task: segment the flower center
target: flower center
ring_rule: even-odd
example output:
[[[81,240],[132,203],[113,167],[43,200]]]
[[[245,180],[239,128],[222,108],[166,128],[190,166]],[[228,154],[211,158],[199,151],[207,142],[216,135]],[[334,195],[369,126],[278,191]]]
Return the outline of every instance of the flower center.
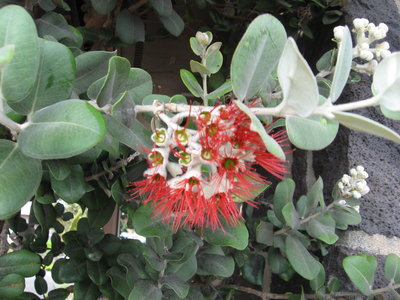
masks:
[[[217,126],[214,124],[209,124],[211,125],[207,126],[206,131],[207,134],[211,136],[215,135],[217,132]]]
[[[223,167],[226,169],[232,169],[238,164],[238,160],[235,158],[226,158],[223,163]]]
[[[210,149],[203,149],[201,153],[201,157],[205,160],[212,160],[213,156],[212,150]]]
[[[161,153],[157,151],[153,151],[149,156],[150,161],[153,166],[159,165],[163,163],[163,159],[164,159]]]

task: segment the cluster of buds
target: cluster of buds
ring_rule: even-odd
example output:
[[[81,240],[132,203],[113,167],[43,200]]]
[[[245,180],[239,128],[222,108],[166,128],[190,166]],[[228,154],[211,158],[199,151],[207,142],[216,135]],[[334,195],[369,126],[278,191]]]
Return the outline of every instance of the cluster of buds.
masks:
[[[352,30],[356,35],[356,44],[353,50],[353,58],[359,58],[368,62],[362,65],[358,68],[368,74],[373,74],[374,71],[379,61],[391,54],[389,43],[385,41],[379,43],[378,41],[385,38],[388,31],[388,26],[382,22],[377,26],[373,23],[369,22],[368,19],[362,18],[357,18],[353,20],[354,29]],[[338,26],[334,28],[334,36],[336,42],[340,43],[343,38],[344,30],[344,26]]]
[[[155,215],[161,216],[165,222],[172,223],[174,230],[186,225],[191,226],[218,228],[222,228],[222,217],[229,225],[235,225],[241,218],[238,202],[245,202],[256,205],[253,199],[270,183],[255,171],[254,165],[258,164],[271,174],[282,179],[287,170],[285,162],[266,151],[266,147],[258,133],[251,130],[251,120],[234,102],[226,106],[218,106],[210,111],[202,111],[193,116],[196,129],[188,129],[189,118],[184,126],[180,126],[181,120],[176,116],[171,118],[164,114],[159,114],[160,119],[166,124],[166,128],[157,128],[152,136],[154,147],[148,155],[149,168],[144,173],[146,179],[133,183],[130,192],[133,198],[140,196],[145,197],[144,203],[151,203]],[[287,140],[286,135],[283,130],[271,135],[281,145]]]

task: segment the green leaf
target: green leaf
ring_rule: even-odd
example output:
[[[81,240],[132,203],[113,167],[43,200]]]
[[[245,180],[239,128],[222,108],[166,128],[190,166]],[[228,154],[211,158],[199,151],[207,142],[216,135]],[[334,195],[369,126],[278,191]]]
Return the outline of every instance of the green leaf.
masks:
[[[0,220],[8,219],[18,212],[23,205],[32,198],[40,184],[42,173],[42,167],[40,161],[26,156],[22,153],[16,143],[6,140],[0,140]]]
[[[334,75],[332,81],[331,89],[330,94],[328,99],[333,103],[338,99],[344,88],[347,82],[350,73],[352,62],[353,57],[352,56],[353,48],[350,30],[345,25],[342,41],[340,42],[338,51],[337,58]]]
[[[307,279],[310,280],[314,279],[318,274],[322,266],[308,251],[303,245],[301,241],[297,238],[288,235],[286,238],[286,253],[289,261],[293,268],[298,274]]]
[[[224,229],[218,228],[214,230],[210,228],[206,228],[204,234],[204,239],[209,243],[213,245],[222,246],[229,246],[239,250],[243,250],[247,247],[248,243],[249,234],[247,228],[245,224],[241,222],[235,227],[228,226],[225,221],[222,221]]]
[[[332,63],[333,57],[335,57],[337,50],[335,49],[331,49],[323,54],[316,64],[316,67],[319,72],[326,70],[330,70],[332,67]]]
[[[231,74],[233,90],[239,100],[249,99],[255,95],[264,83],[265,79],[271,74],[274,69],[283,50],[286,39],[286,33],[282,24],[272,15],[264,14],[252,21],[238,45],[233,55],[231,67]]]
[[[301,55],[294,40],[289,37],[284,49],[278,65],[278,76],[283,94],[283,103],[285,104],[282,110],[285,111],[286,109],[294,111],[298,115],[302,117],[308,117],[316,108],[319,102],[319,95],[317,83],[312,71],[305,59]]]
[[[243,278],[249,282],[256,285],[262,285],[263,281],[264,270],[265,260],[263,256],[258,254],[254,254],[252,253],[245,261],[242,270],[243,274]]]
[[[223,277],[231,277],[234,271],[235,265],[234,259],[230,256],[226,256],[218,254],[200,253],[202,254],[197,255],[197,263],[198,267],[197,274],[202,275],[211,275]]]
[[[354,285],[365,295],[370,295],[373,288],[374,279],[377,266],[377,261],[375,257],[365,255],[364,253],[360,255],[346,257],[343,261],[343,266],[346,273],[349,277]]]
[[[41,276],[36,276],[34,283],[34,285],[35,289],[38,294],[42,295],[46,293],[48,289],[48,286],[46,280]]]
[[[48,300],[64,300],[69,296],[70,292],[66,289],[62,288],[58,288],[53,290],[48,293]]]
[[[107,198],[107,200],[102,202],[103,203],[103,207],[98,209],[93,210],[91,209],[88,210],[88,217],[89,225],[96,228],[100,228],[107,224],[108,222],[111,218],[114,212],[116,204],[113,200],[114,199]]]
[[[387,279],[391,282],[396,284],[400,283],[400,258],[395,254],[390,254],[388,255],[387,255],[384,267],[384,272],[386,279]]]
[[[307,223],[306,227],[307,233],[311,236],[316,238],[328,244],[334,244],[339,238],[335,233],[335,221],[330,215],[326,214],[325,215],[321,215],[315,218],[313,218]]]
[[[202,53],[204,49],[204,48],[200,43],[195,37],[191,37],[190,40],[190,46],[193,52],[198,56],[200,56]]]
[[[137,209],[132,216],[132,220],[133,226],[136,232],[140,235],[147,237],[157,237],[162,238],[169,230],[166,225],[163,224],[161,218],[156,216],[152,215],[152,207],[149,205],[143,205]]]
[[[87,275],[86,272],[86,264],[84,260],[83,262],[73,259],[61,259],[56,262],[57,267],[53,268],[52,271],[53,278],[57,278],[61,281],[56,283],[73,283],[81,281],[85,279]]]
[[[399,72],[400,64],[400,53],[394,53],[387,57],[380,62],[376,68],[373,77],[372,90],[373,94],[380,98],[380,102],[381,106],[388,110],[393,111],[400,112],[400,105],[398,100],[400,96],[400,70]]]
[[[180,70],[180,75],[183,82],[186,87],[195,97],[199,97],[203,94],[203,90],[195,77],[190,71],[183,69]]]
[[[190,60],[190,67],[192,72],[194,73],[196,72],[201,74],[202,75],[210,75],[211,73],[209,69],[205,66],[199,62],[192,60]]]
[[[184,28],[184,23],[181,17],[177,14],[175,10],[172,9],[171,13],[168,15],[160,15],[159,18],[161,22],[167,31],[171,34],[177,37],[178,36],[183,32]]]
[[[227,81],[215,90],[207,95],[207,99],[216,99],[223,96],[228,93],[232,91],[232,84],[230,80]]]
[[[91,0],[91,3],[97,13],[104,15],[105,15],[111,12],[114,8],[116,4],[116,0]]]
[[[95,262],[87,260],[86,263],[87,273],[91,281],[97,285],[102,285],[106,283],[107,279],[106,274],[105,276],[107,269],[107,265],[102,262]]]
[[[336,227],[340,226],[338,225],[343,225],[347,227],[349,225],[356,225],[360,223],[362,219],[361,218],[360,214],[356,211],[354,209],[341,207],[341,208],[335,207],[330,213],[331,215],[334,219],[336,223]]]
[[[260,221],[256,229],[256,242],[270,246],[274,245],[273,244],[273,237],[274,239],[273,230],[273,224],[272,224],[268,222]]]
[[[51,184],[52,188],[57,195],[62,199],[68,203],[74,203],[80,200],[82,196],[86,194],[87,190],[87,186],[84,178],[84,174],[82,169],[80,165],[74,165],[70,166],[71,174],[63,180],[60,181],[51,176]]]
[[[130,293],[128,297],[128,300],[146,300],[150,299],[155,300],[161,300],[162,298],[162,293],[160,289],[151,281],[145,280],[140,280],[136,282],[133,289]]]
[[[85,101],[77,100],[65,100],[42,109],[34,113],[28,126],[20,133],[18,141],[22,152],[31,157],[43,159],[53,159],[70,157],[85,152],[97,144],[104,138],[106,126],[104,118],[101,113]]]
[[[0,47],[15,47],[13,59],[1,68],[1,79],[0,88],[3,98],[10,102],[16,102],[24,98],[31,90],[36,79],[39,63],[39,52],[37,38],[36,27],[29,13],[22,7],[13,5],[9,5],[0,10]]]
[[[87,281],[81,281],[74,284],[74,300],[96,300],[100,296],[100,292],[95,284],[92,283]]]
[[[216,42],[212,44],[207,48],[205,55],[206,59],[219,51],[222,45],[222,43],[220,42]],[[221,54],[222,56],[222,53]]]
[[[8,253],[0,257],[0,276],[4,276],[8,274],[16,274],[20,275],[24,277],[30,277],[35,275],[39,272],[41,263],[41,259],[39,255],[30,251],[24,249]]]
[[[164,285],[173,290],[180,299],[185,299],[189,292],[189,288],[190,288],[189,284],[185,282],[177,276],[173,274],[165,276],[161,279],[161,281],[162,285]]]
[[[42,38],[48,35],[54,37],[58,41],[65,44],[79,48],[82,46],[83,40],[82,35],[78,34],[75,28],[69,25],[63,15],[53,12],[48,12],[39,19],[36,20],[37,30],[38,28],[38,33]]]
[[[173,9],[171,0],[150,0],[149,2],[151,6],[155,9],[158,14],[162,16],[167,16],[171,14]]]
[[[13,58],[15,53],[15,45],[13,44],[9,45],[6,45],[0,48],[0,68],[1,68]]]
[[[72,84],[75,78],[75,62],[71,51],[65,46],[60,43],[39,39],[40,59],[40,65],[35,84],[27,97],[16,103],[9,103],[13,110],[22,114],[29,114],[39,109],[53,104],[66,99],[70,96],[72,89]]]
[[[317,277],[316,277],[310,281],[310,287],[311,287],[313,291],[317,291],[322,287],[323,287],[325,282],[326,276],[325,270],[322,265],[319,273],[318,273]]]
[[[138,121],[134,120],[132,124],[130,129],[115,118],[109,115],[106,115],[107,129],[111,135],[115,138],[120,142],[130,147],[138,152],[145,153],[143,150],[146,149],[151,149],[153,145],[152,145],[150,137],[151,133],[148,129],[144,128]]]
[[[289,263],[286,258],[283,257],[278,249],[271,247],[268,251],[268,263],[271,269],[272,273],[276,274],[280,274],[286,272],[289,268],[290,267]]]
[[[351,129],[370,134],[390,140],[396,143],[400,143],[400,135],[395,132],[387,127],[377,122],[356,114],[343,112],[334,112],[335,120],[339,121],[343,125]]]
[[[7,274],[7,275],[1,278],[0,279],[0,297],[6,297],[6,299],[8,299],[16,297],[21,294],[22,294],[25,288],[25,283],[24,279],[21,275],[15,274]]]
[[[175,95],[170,98],[169,103],[186,104],[188,104],[187,98],[185,96],[178,94],[176,95]]]
[[[297,229],[300,225],[299,215],[293,203],[292,202],[288,202],[282,209],[282,211],[281,211],[287,225],[291,227],[293,229]]]
[[[75,58],[76,62],[76,78],[73,85],[73,89],[75,93],[80,94],[86,91],[91,84],[97,80],[103,77],[107,74],[108,67],[110,58],[116,55],[116,51],[112,52],[98,51],[90,51],[80,55]]]
[[[153,105],[154,101],[156,101],[156,100],[162,103],[168,103],[170,99],[170,97],[165,95],[157,94],[151,94],[144,97],[142,104],[145,105]]]
[[[313,115],[307,118],[302,118],[295,116],[288,116],[286,119],[286,127],[288,136],[290,141],[297,147],[306,150],[319,150],[324,148],[329,145],[333,141],[337,134],[339,126],[338,122],[334,120],[329,120],[322,116],[318,115]]]
[[[144,97],[152,93],[153,88],[153,84],[151,76],[145,71],[141,69],[137,68],[131,68],[130,71],[127,86],[127,91],[130,97],[134,100],[135,104],[141,104]]]
[[[129,77],[130,71],[130,62],[125,58],[117,56],[110,58],[108,72],[104,82],[96,98],[97,99],[97,103],[101,108],[107,104],[112,104],[116,102],[122,92],[125,91],[127,81]]]
[[[35,217],[42,229],[42,230],[46,231],[50,229],[50,227],[52,227],[54,222],[55,222],[57,217],[56,212],[54,208],[51,204],[41,204],[37,202],[39,201],[33,201],[32,209]]]
[[[184,262],[178,261],[180,262],[169,262],[166,269],[165,270],[165,274],[176,274],[181,280],[186,281],[187,281],[193,277],[196,273],[198,268],[197,263],[196,256],[194,255],[188,259]]]
[[[63,160],[49,160],[45,162],[50,172],[51,176],[60,181],[66,179],[67,177],[71,172],[70,165]]]
[[[211,74],[214,74],[218,72],[222,66],[223,62],[223,56],[221,52],[220,51],[216,51],[216,52],[206,57],[205,64],[206,68],[209,70]]]
[[[264,127],[261,122],[256,116],[246,105],[241,102],[235,99],[235,103],[241,111],[245,113],[251,120],[250,130],[251,130],[258,133],[263,141],[264,145],[265,145],[267,150],[272,154],[282,160],[285,160],[285,155],[282,149],[277,141],[269,135],[267,133],[264,128]]]
[[[121,268],[113,266],[106,273],[107,276],[110,277],[112,286],[114,290],[116,290],[120,295],[124,297],[123,299],[127,299],[131,292],[132,288],[127,280],[124,272]],[[136,298],[132,298],[134,299],[136,300]]]
[[[131,45],[137,42],[144,42],[145,36],[144,24],[141,18],[127,9],[120,11],[117,17],[116,24],[116,31],[121,40],[125,43]]]
[[[294,192],[295,188],[295,183],[292,179],[288,178],[280,182],[276,187],[273,199],[273,205],[274,209],[273,210],[276,216],[280,221],[285,222],[284,215],[283,217],[282,210],[286,204],[292,202]]]

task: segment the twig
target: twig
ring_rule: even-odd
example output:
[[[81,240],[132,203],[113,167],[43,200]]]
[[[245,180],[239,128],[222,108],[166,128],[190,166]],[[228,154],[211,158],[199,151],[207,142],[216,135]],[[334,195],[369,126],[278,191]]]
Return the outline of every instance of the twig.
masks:
[[[8,235],[9,231],[8,232],[9,226],[9,225],[7,221],[1,221],[0,224],[1,231],[0,236],[0,256],[1,256],[7,253],[9,249],[9,244],[7,240]]]
[[[326,207],[320,211],[314,214],[313,214],[306,218],[300,221],[300,225],[302,225],[319,216],[326,213],[328,211],[336,204],[337,204],[337,201],[334,201],[334,202],[330,204]],[[279,235],[284,234],[288,231],[292,229],[291,227],[287,226],[279,230],[274,233],[274,235]]]
[[[119,161],[117,164],[109,168],[109,170],[104,170],[96,174],[89,176],[85,178],[85,181],[89,181],[96,180],[102,176],[108,174],[109,172],[113,172],[125,166],[131,161],[135,158],[141,154],[137,152],[135,152],[135,153],[124,159]]]
[[[135,11],[139,8],[144,5],[149,1],[147,0],[141,0],[136,3],[130,6],[128,9],[130,12],[134,12]]]

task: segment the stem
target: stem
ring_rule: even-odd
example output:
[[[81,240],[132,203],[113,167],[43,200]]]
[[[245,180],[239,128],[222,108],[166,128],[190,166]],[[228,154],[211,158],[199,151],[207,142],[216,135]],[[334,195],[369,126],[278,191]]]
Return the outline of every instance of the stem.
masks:
[[[207,94],[208,96],[207,87],[207,76],[205,73],[203,76],[202,74],[203,84],[203,97],[202,95],[203,102],[205,106],[208,106],[208,101]]]
[[[380,97],[379,96],[375,96],[364,100],[342,104],[326,106],[322,106],[318,107],[317,108],[314,112],[314,114],[321,114],[337,112],[348,111],[367,107],[374,106],[378,104],[379,104]]]
[[[142,6],[148,2],[148,0],[141,0],[136,3],[130,6],[128,9],[130,12],[134,12],[135,11]]]
[[[271,299],[287,299],[291,297],[291,294],[279,294],[264,292],[252,288],[235,285],[223,285],[222,288],[228,288],[233,289],[257,296],[264,300]],[[364,296],[363,294],[356,292],[336,292],[338,293],[326,294],[332,298],[352,297],[359,296]],[[371,295],[378,295],[387,292],[391,289],[395,290],[400,288],[400,284],[389,286],[382,288],[372,290]],[[318,297],[314,294],[305,294],[306,299],[315,299]]]
[[[336,201],[333,202],[320,211],[312,215],[311,215],[304,219],[300,221],[300,225],[302,225],[319,216],[326,213],[328,211],[338,202]],[[281,229],[275,232],[274,235],[279,235],[284,234],[288,231],[292,229],[291,227],[287,226],[286,226]]]
[[[109,168],[109,170],[105,170],[93,175],[89,176],[85,178],[85,181],[89,181],[96,180],[102,176],[105,175],[110,172],[113,172],[125,166],[131,161],[135,158],[141,154],[137,152],[122,160],[121,160],[115,165]]]
[[[9,129],[12,133],[14,135],[22,130],[21,125],[10,119],[6,114],[4,110],[4,101],[0,96],[0,124],[3,125]]]

